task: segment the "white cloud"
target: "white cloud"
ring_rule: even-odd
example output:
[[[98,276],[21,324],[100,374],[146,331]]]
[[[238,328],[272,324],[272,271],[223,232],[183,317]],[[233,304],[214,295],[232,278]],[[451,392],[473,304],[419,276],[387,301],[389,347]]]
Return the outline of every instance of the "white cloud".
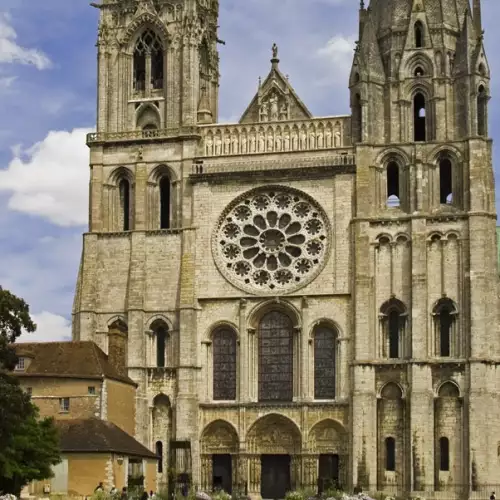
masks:
[[[317,82],[322,85],[330,85],[333,83],[339,83],[343,85],[347,84],[350,70],[353,58],[355,43],[357,37],[353,35],[349,36],[336,35],[328,40],[324,46],[317,50],[316,56],[324,61],[326,65],[326,76]]]
[[[25,48],[16,43],[17,35],[10,22],[10,16],[6,13],[0,13],[0,63],[8,63],[31,64],[40,70],[46,69],[51,66],[51,61],[41,50]]]
[[[10,76],[8,77],[0,77],[0,90],[4,90],[10,88],[12,84],[18,78],[14,76]]]
[[[32,315],[32,318],[38,327],[34,333],[24,333],[18,338],[17,342],[38,342],[61,341],[67,341],[71,340],[71,325],[69,321],[62,316],[45,311],[37,315]]]
[[[23,151],[19,146],[13,148],[14,157],[6,169],[0,171],[0,190],[12,193],[7,206],[12,210],[42,217],[60,226],[86,225],[88,214],[88,183],[89,179],[88,152],[85,142],[85,136],[92,129],[75,129],[71,132],[63,131],[51,131],[44,140]]]

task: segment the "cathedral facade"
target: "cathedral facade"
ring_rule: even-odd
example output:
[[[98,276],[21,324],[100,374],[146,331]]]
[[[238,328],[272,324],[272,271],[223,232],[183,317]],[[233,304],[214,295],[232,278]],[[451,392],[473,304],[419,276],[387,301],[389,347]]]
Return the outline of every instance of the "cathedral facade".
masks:
[[[401,0],[373,0],[359,9],[359,35],[349,79],[351,116],[313,117],[280,69],[278,46],[273,46],[270,71],[238,123],[218,124],[219,57],[217,32],[219,0],[101,0],[98,42],[98,129],[87,137],[91,167],[89,229],[85,235],[73,312],[73,340],[93,340],[107,353],[109,332],[118,333],[127,355],[129,376],[137,383],[135,437],[159,455],[158,488],[184,480],[204,489],[247,490],[251,498],[282,498],[288,489],[343,487],[421,496],[443,491],[457,498],[499,482],[500,462],[498,284],[494,182],[487,114],[491,78],[483,44],[480,0]]]

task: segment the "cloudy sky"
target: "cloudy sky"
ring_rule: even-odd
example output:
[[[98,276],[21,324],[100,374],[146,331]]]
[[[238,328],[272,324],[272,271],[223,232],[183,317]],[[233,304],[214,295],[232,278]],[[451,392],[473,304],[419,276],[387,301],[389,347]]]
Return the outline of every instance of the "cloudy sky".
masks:
[[[0,284],[26,299],[39,328],[30,340],[56,340],[70,337],[70,316],[75,283],[81,250],[81,235],[86,229],[88,190],[88,153],[83,136],[95,124],[96,50],[97,11],[89,6],[89,0],[0,0]],[[348,113],[347,80],[357,29],[357,10],[360,0],[221,0],[220,36],[227,44],[221,47],[221,120],[234,121],[244,110],[255,92],[259,75],[265,77],[269,69],[270,48],[274,41],[280,46],[281,69],[288,74],[297,92],[315,115]],[[500,0],[483,0],[487,52],[493,76],[490,116],[491,136],[496,139],[500,133],[499,92],[496,75],[500,75],[500,55],[495,49],[500,46],[500,30],[496,31],[494,24],[500,15]]]

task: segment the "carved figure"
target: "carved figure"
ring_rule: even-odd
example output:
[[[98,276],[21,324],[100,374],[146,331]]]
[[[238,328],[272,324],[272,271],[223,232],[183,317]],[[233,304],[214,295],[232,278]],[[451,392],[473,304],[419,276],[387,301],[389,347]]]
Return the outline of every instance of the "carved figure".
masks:
[[[252,134],[250,138],[250,151],[251,153],[255,153],[256,151],[256,139],[255,134]]]
[[[212,136],[208,136],[206,140],[206,155],[209,156],[213,155],[213,141],[211,137]]]
[[[215,142],[215,154],[216,156],[220,156],[222,153],[222,141],[220,137],[216,137]]]
[[[331,129],[327,129],[325,133],[326,145],[327,148],[331,148],[332,146],[332,132],[329,130]]]
[[[280,135],[277,135],[275,139],[275,146],[276,144],[275,150],[277,151],[281,151],[282,141],[282,139]]]
[[[276,43],[273,43],[272,50],[273,59],[276,59],[278,56],[278,47]]]
[[[269,100],[271,112],[270,115],[271,121],[277,121],[279,117],[278,110],[278,98],[275,94]]]
[[[230,154],[230,150],[231,140],[229,136],[226,136],[224,142],[224,154]]]
[[[243,135],[241,138],[241,153],[247,153],[247,139],[246,135]]]
[[[340,147],[341,145],[341,137],[339,132],[336,132],[334,138],[334,147]]]
[[[290,145],[290,137],[288,133],[286,133],[284,139],[284,149],[285,151],[289,151]]]
[[[317,145],[319,149],[322,149],[324,146],[323,142],[323,137],[324,137],[322,132],[320,131],[318,132],[317,141]]]
[[[239,141],[237,136],[235,134],[232,138],[232,154],[238,154],[239,152]]]
[[[307,149],[307,136],[305,131],[303,129],[300,134],[300,149]]]
[[[296,131],[295,130],[292,134],[292,150],[295,151],[298,149],[298,135]]]
[[[279,120],[282,121],[287,120],[288,118],[288,107],[286,103],[283,103],[280,108],[279,116]]]
[[[268,104],[265,100],[264,102],[262,102],[260,109],[260,121],[263,122],[267,122],[268,120]]]
[[[265,138],[263,133],[260,133],[258,143],[258,152],[264,152],[265,146]]]
[[[273,151],[273,145],[274,147],[273,140],[273,136],[271,132],[269,132],[267,140],[267,150],[269,151]]]

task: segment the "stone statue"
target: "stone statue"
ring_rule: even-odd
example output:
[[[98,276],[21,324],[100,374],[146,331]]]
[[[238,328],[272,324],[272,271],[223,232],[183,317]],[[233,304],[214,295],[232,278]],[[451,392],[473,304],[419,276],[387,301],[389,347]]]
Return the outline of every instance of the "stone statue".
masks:
[[[262,102],[260,109],[260,121],[263,122],[267,122],[268,120],[268,104],[265,100],[264,102]]]
[[[340,147],[341,143],[341,136],[339,132],[337,132],[335,133],[334,142],[334,146],[336,147]]]
[[[273,151],[273,136],[271,132],[270,131],[268,135],[267,146],[267,150],[269,151]]]
[[[311,131],[309,135],[310,139],[309,140],[309,148],[311,149],[315,149],[316,147],[315,142],[316,144],[316,136],[314,132],[315,131]]]
[[[246,135],[242,135],[241,140],[241,153],[247,153],[247,139]]]
[[[230,150],[231,140],[229,136],[227,136],[225,137],[224,146],[224,154],[230,154]]]
[[[277,121],[279,116],[278,113],[278,97],[274,94],[269,100],[271,112],[270,115],[271,121]]]
[[[252,134],[250,138],[250,151],[251,153],[255,153],[256,151],[256,139],[255,134]]]
[[[298,136],[296,131],[295,130],[292,134],[292,150],[295,151],[298,149]]]
[[[216,156],[217,156],[221,155],[222,151],[222,141],[220,137],[216,137],[215,142],[215,152]]]
[[[330,129],[327,129],[325,135],[326,142],[326,146],[327,148],[331,148],[332,146],[332,133]]]
[[[273,59],[277,59],[278,55],[278,47],[276,43],[273,43],[272,50]]]
[[[288,133],[286,133],[284,139],[284,149],[285,151],[289,151],[290,145],[290,137]]]
[[[283,121],[288,119],[288,111],[287,104],[285,103],[283,103],[280,109],[279,118],[279,120]]]
[[[318,149],[322,149],[324,146],[323,141],[323,137],[324,137],[322,132],[320,131],[319,130],[317,137],[317,143]]]
[[[211,137],[209,135],[206,140],[206,153],[209,157],[210,156],[213,154],[213,142]]]
[[[258,143],[258,152],[264,152],[265,146],[265,138],[263,133],[260,133]]]
[[[275,146],[276,144],[275,150],[277,151],[281,151],[282,139],[280,135],[277,135],[275,139]]]

